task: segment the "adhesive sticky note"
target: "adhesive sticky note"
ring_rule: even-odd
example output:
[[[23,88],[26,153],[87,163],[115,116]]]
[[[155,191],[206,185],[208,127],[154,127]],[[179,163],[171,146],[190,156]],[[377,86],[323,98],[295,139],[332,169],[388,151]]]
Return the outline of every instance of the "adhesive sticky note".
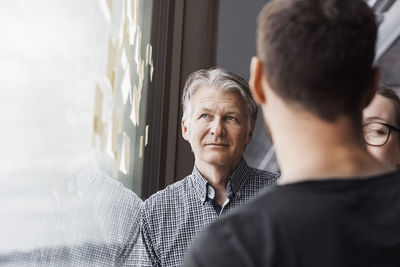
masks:
[[[148,135],[149,129],[149,125],[146,125],[145,132],[145,146],[147,146],[148,142]]]
[[[110,5],[107,3],[110,1],[106,0],[102,0],[99,2],[100,6],[100,7],[107,23],[110,23],[111,21],[111,14]]]
[[[121,84],[121,90],[123,102],[125,105],[128,99],[131,92],[131,80],[129,64],[124,74]]]
[[[118,164],[119,156],[117,151],[114,151],[114,158],[113,169],[112,174],[113,178],[118,179]]]
[[[142,158],[143,156],[143,136],[140,136],[139,151],[139,158]]]
[[[126,175],[129,174],[130,164],[130,139],[126,132],[123,132],[122,147],[121,156],[121,160],[119,170]]]

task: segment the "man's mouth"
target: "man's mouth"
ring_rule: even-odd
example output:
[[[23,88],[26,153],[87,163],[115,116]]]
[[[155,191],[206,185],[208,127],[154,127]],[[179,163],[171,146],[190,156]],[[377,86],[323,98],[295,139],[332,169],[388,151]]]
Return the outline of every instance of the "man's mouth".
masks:
[[[215,146],[226,147],[230,146],[228,144],[218,143],[206,143],[206,146]]]

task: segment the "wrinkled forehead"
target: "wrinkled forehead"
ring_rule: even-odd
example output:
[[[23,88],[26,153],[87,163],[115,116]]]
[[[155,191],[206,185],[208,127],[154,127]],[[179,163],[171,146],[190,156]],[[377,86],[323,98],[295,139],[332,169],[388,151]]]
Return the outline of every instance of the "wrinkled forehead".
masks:
[[[205,109],[215,110],[218,109],[238,113],[247,113],[247,109],[245,101],[240,93],[234,90],[230,90],[218,89],[214,87],[203,86],[194,91],[190,101],[192,106],[192,110]]]

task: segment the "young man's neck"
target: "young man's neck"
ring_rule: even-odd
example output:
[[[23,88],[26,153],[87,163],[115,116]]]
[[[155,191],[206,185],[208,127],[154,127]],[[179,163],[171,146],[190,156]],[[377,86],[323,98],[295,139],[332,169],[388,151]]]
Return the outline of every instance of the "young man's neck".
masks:
[[[346,117],[342,117],[332,122],[323,120],[314,115],[307,112],[280,111],[279,116],[268,120],[274,125],[270,125],[275,146],[277,157],[280,164],[282,175],[279,182],[282,184],[310,180],[337,179],[342,179],[368,176],[381,173],[387,170],[366,151],[361,141],[361,133],[356,123]]]
[[[226,188],[228,181],[229,176],[231,175],[237,166],[238,166],[239,162],[226,165],[222,166],[213,164],[209,164],[205,162],[201,161],[196,161],[196,166],[199,171],[202,175],[209,183],[215,191],[215,200],[222,205],[227,199],[226,194]]]

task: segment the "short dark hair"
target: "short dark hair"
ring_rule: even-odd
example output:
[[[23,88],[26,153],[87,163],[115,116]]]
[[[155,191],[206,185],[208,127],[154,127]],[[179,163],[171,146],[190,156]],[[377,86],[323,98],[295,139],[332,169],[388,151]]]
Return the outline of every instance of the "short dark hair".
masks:
[[[377,30],[374,13],[364,1],[360,0],[273,0],[263,8],[258,18],[257,43],[257,54],[262,63],[264,72],[271,87],[278,95],[287,101],[293,101],[300,104],[323,119],[331,121],[344,114],[361,119],[361,112],[373,80],[372,64],[374,59]]]
[[[391,100],[394,105],[396,114],[395,112],[394,116],[395,118],[396,127],[400,127],[400,98],[398,94],[392,89],[384,85],[381,85],[377,92],[377,95],[381,95],[381,96]]]

